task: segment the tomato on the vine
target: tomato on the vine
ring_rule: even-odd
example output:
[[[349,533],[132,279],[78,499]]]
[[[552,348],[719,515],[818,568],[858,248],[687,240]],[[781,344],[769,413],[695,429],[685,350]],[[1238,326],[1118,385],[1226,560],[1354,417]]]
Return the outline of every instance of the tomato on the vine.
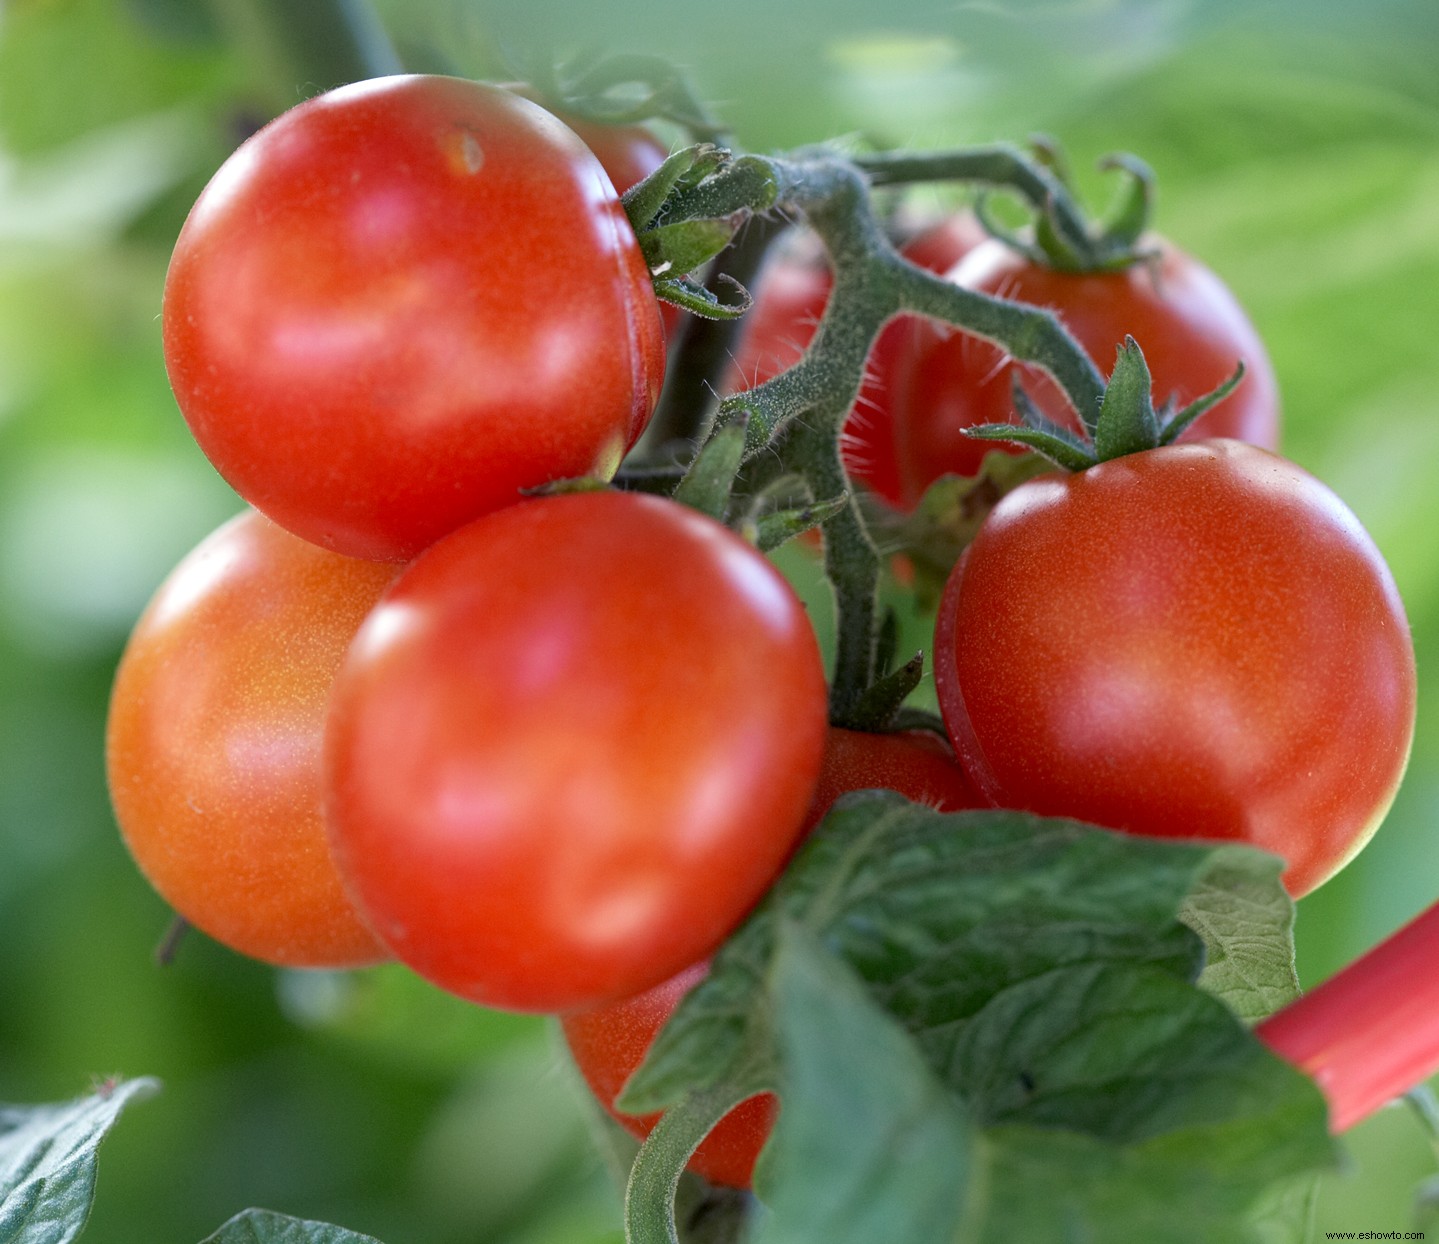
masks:
[[[796,363],[811,341],[828,301],[833,279],[820,247],[802,242],[776,255],[765,267],[757,284],[755,303],[747,313],[725,386],[730,392],[755,387]],[[896,362],[909,325],[902,317],[886,326],[871,347],[864,383],[843,428],[841,450],[847,472],[889,503],[900,506],[905,500],[895,457],[893,417]],[[913,262],[935,273],[947,270],[987,236],[973,213],[956,211],[917,233],[904,243],[901,252]]]
[[[947,276],[964,288],[1053,310],[1106,376],[1113,368],[1117,348],[1128,334],[1136,339],[1151,370],[1156,402],[1172,399],[1181,407],[1221,386],[1241,361],[1247,371],[1237,388],[1185,431],[1184,440],[1226,436],[1270,449],[1279,447],[1279,404],[1277,382],[1264,345],[1233,295],[1212,271],[1167,242],[1157,241],[1158,257],[1112,273],[1070,273],[1043,265],[998,239],[989,239],[969,252]],[[975,336],[918,321],[896,353],[895,446],[902,503],[913,506],[931,482],[945,474],[974,476],[985,453],[1002,446],[965,437],[964,429],[983,423],[1015,423],[1013,389],[1016,366],[1025,392],[1048,419],[1075,430],[1079,420],[1053,381],[1033,367],[1015,364],[997,347]]]
[[[189,922],[232,949],[269,962],[293,966],[353,966],[387,957],[347,899],[329,851],[322,813],[321,756],[327,701],[333,676],[362,621],[397,572],[392,565],[341,557],[292,536],[256,512],[247,511],[212,534],[184,559],[159,589],[131,636],[115,680],[108,721],[107,760],[111,796],[125,841],[140,868],[161,895]]]
[[[892,789],[938,810],[951,811],[984,806],[944,741],[924,730],[886,734],[860,732],[831,727],[827,733],[821,774],[804,825],[804,833],[813,828],[842,794],[863,789]],[[705,976],[709,964],[701,962],[640,996],[562,1016],[562,1029],[574,1061],[596,1099],[608,1113],[638,1139],[646,1138],[661,1116],[620,1114],[612,1105],[683,997]],[[773,1096],[766,1093],[743,1102],[721,1120],[692,1156],[688,1167],[716,1184],[748,1189],[757,1157],[771,1130],[778,1106]]]
[[[399,76],[355,84],[309,100],[265,127],[232,155],[199,198],[177,241],[166,284],[163,320],[166,362],[178,403],[206,455],[238,492],[281,525],[318,544],[354,556],[402,560],[475,516],[517,500],[521,490],[560,478],[611,474],[650,418],[662,377],[665,351],[658,305],[635,236],[603,168],[574,133],[537,105],[499,88],[447,77]]]
[[[773,881],[797,836],[820,769],[828,693],[816,639],[799,598],[762,555],[715,521],[670,501],[634,494],[594,492],[533,499],[486,516],[433,545],[402,574],[361,630],[335,683],[327,744],[330,827],[342,874],[377,935],[421,976],[477,1003],[520,1010],[558,1011],[638,994],[708,955]]]
[[[1230,439],[1131,453],[1067,477],[1045,476],[1004,497],[962,557],[946,588],[935,639],[936,683],[947,727],[965,769],[988,802],[1149,835],[1239,840],[1272,851],[1286,860],[1285,885],[1297,897],[1322,883],[1363,847],[1390,805],[1407,761],[1415,713],[1415,664],[1403,607],[1382,556],[1347,507],[1317,479],[1268,452]]]

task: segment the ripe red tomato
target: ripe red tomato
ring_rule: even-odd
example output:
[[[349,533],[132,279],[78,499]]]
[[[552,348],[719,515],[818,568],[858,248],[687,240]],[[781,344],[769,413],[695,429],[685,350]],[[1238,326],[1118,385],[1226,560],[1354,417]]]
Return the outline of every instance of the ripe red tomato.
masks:
[[[1293,464],[1245,443],[1218,439],[1121,457],[1072,476],[1033,480],[999,502],[946,586],[935,639],[936,682],[945,721],[964,768],[989,802],[1150,835],[1239,840],[1274,852],[1286,859],[1285,885],[1297,897],[1320,885],[1364,846],[1392,801],[1408,756],[1415,711],[1415,665],[1407,621],[1388,568],[1355,517],[1331,491]]]
[[[379,961],[387,956],[354,912],[334,868],[323,825],[320,762],[327,698],[335,671],[361,622],[396,572],[393,566],[341,557],[292,536],[252,510],[218,529],[181,562],[157,593],[134,630],[117,673],[108,721],[107,760],[112,803],[128,847],[151,884],[188,922],[243,954],[281,965],[340,967]]]
[[[206,455],[242,496],[299,536],[346,554],[381,559],[405,558],[472,518],[515,500],[519,490],[558,478],[611,473],[650,417],[662,378],[664,351],[658,307],[638,244],[606,175],[582,142],[544,110],[499,88],[444,77],[402,76],[357,83],[301,103],[251,138],[226,162],[196,203],[177,242],[164,293],[165,358],[179,405]]]
[[[945,811],[984,806],[943,741],[924,731],[874,734],[832,728],[827,732],[822,770],[805,823],[805,833],[816,825],[839,796],[851,791],[882,788],[898,790],[911,799]],[[612,1117],[642,1141],[659,1121],[659,1114],[636,1116],[615,1111],[613,1103],[684,996],[705,976],[709,964],[701,963],[639,996],[591,1010],[563,1015],[562,1029],[575,1062],[597,1100]],[[690,1159],[689,1168],[716,1184],[748,1189],[756,1158],[769,1134],[778,1108],[774,1096],[766,1094],[742,1102],[716,1126]]]
[[[1079,274],[1061,272],[1032,261],[998,239],[989,239],[969,252],[949,273],[949,279],[962,287],[1054,310],[1107,377],[1126,334],[1137,339],[1151,371],[1156,404],[1173,396],[1181,407],[1220,386],[1242,360],[1247,373],[1236,390],[1186,429],[1183,440],[1228,436],[1270,449],[1278,448],[1278,389],[1268,354],[1241,307],[1215,274],[1165,241],[1155,264],[1137,264],[1115,273]],[[997,445],[967,438],[962,430],[979,424],[1015,422],[1012,392],[1015,363],[989,342],[927,322],[917,322],[896,351],[895,441],[902,502],[912,507],[932,481],[945,474],[974,476],[984,455]],[[1051,420],[1077,430],[1078,419],[1053,381],[1036,369],[1024,365],[1020,370],[1024,390]]]
[[[606,492],[543,497],[488,515],[436,544],[407,569],[363,627],[336,681],[327,744],[330,827],[343,875],[375,931],[401,959],[433,983],[482,1004],[519,1010],[559,1011],[638,994],[709,954],[772,882],[797,836],[819,771],[827,705],[821,657],[803,605],[766,560],[731,532],[693,511],[658,498]]]
[[[820,247],[801,244],[780,252],[766,266],[757,285],[755,304],[746,315],[732,366],[724,383],[728,391],[739,391],[756,386],[796,363],[810,343],[827,303],[833,279]],[[893,416],[895,365],[909,322],[903,317],[888,324],[876,339],[868,359],[866,379],[843,429],[841,447],[847,472],[893,505],[905,503],[895,458]],[[987,236],[975,217],[968,212],[952,214],[912,237],[901,250],[907,258],[933,272],[945,271]]]
[[[945,742],[925,729],[887,733],[858,732],[831,726],[827,736],[823,763],[805,829],[812,829],[840,796],[853,791],[876,789],[896,790],[911,800],[945,812],[987,807]]]

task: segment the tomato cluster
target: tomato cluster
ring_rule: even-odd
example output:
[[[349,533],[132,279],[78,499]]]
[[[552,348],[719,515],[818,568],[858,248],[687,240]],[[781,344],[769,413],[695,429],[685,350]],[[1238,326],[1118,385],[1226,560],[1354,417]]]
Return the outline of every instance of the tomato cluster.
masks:
[[[910,260],[958,284],[1047,304],[1097,361],[1129,332],[1151,353],[1156,394],[1187,404],[1246,363],[1246,379],[1195,426],[1201,438],[1034,480],[1002,499],[952,573],[935,630],[934,667],[948,741],[935,732],[868,733],[829,728],[825,668],[805,608],[771,563],[738,533],[675,500],[603,487],[647,426],[661,385],[665,334],[649,271],[616,190],[654,171],[665,152],[641,131],[573,130],[516,92],[450,78],[398,77],[348,87],[303,103],[255,136],[215,175],[180,234],[165,291],[164,352],[178,403],[206,454],[253,508],[209,538],[174,571],[137,626],[117,675],[108,735],[109,780],[122,833],[144,874],[185,919],[240,951],[278,964],[352,966],[393,955],[442,988],[487,1006],[560,1013],[575,1060],[607,1110],[662,1023],[836,797],[879,786],[944,809],[1010,806],[1145,834],[1239,839],[1278,852],[1294,895],[1318,885],[1362,846],[1393,797],[1412,735],[1415,669],[1402,607],[1378,551],[1333,493],[1269,451],[1278,436],[1276,386],[1258,338],[1217,278],[1166,245],[1155,263],[1090,277],[1039,270],[958,214],[907,241]],[[903,319],[876,337],[870,379],[843,435],[850,476],[890,507],[912,508],[935,477],[979,469],[968,427],[1011,419],[1011,365],[988,343]],[[757,384],[794,360],[830,297],[828,268],[783,260],[761,282],[731,385]],[[718,1182],[745,1186],[776,1107],[765,1097],[743,1104],[698,1151],[694,1166]],[[1082,423],[1048,380],[1023,374],[1032,405],[1077,432]],[[584,476],[587,488],[530,494]],[[621,1119],[641,1136],[654,1119]]]

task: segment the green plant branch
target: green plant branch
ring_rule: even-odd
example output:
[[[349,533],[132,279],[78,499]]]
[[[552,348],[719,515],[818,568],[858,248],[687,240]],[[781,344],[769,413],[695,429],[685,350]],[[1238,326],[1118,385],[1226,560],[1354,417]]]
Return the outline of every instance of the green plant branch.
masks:
[[[675,1218],[675,1200],[681,1175],[696,1147],[733,1108],[765,1087],[734,1083],[703,1094],[692,1095],[666,1112],[638,1151],[626,1190],[624,1211],[626,1244],[681,1244]]]
[[[1041,214],[1052,215],[1065,240],[1079,249],[1089,246],[1089,236],[1084,220],[1064,182],[1048,166],[1033,159],[1012,144],[998,144],[936,153],[887,152],[857,156],[854,162],[876,187],[936,181],[956,181],[1008,189],[1016,193]]]
[[[870,207],[867,178],[855,164],[824,151],[781,159],[744,156],[668,199],[658,217],[664,222],[769,209],[802,215],[824,243],[834,272],[834,288],[808,351],[794,366],[751,390],[725,399],[715,410],[707,434],[742,417],[748,418],[748,455],[773,457],[773,474],[792,474],[803,480],[813,499],[851,495],[851,502],[825,525],[825,568],[836,597],[837,639],[830,705],[833,724],[858,726],[866,692],[890,671],[877,668],[879,555],[844,470],[838,448],[840,431],[861,387],[868,350],[887,320],[907,311],[957,325],[1046,370],[1069,396],[1087,427],[1093,425],[1105,391],[1103,377],[1053,313],[962,289],[911,264],[896,252]],[[943,169],[952,156],[934,158]],[[1022,164],[1027,178],[1034,167]]]

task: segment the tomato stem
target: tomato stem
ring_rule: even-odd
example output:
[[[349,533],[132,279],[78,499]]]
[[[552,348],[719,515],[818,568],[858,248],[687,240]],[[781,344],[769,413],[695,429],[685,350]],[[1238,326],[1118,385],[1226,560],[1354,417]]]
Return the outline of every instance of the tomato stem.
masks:
[[[1364,956],[1257,1027],[1255,1034],[1275,1052],[1315,1078],[1329,1103],[1331,1132],[1341,1133],[1439,1070],[1439,908],[1438,903]]]
[[[680,1244],[675,1218],[675,1199],[681,1175],[698,1145],[726,1115],[744,1100],[754,1095],[755,1089],[728,1084],[716,1089],[686,1098],[664,1114],[636,1155],[625,1194],[625,1236],[627,1244]]]

